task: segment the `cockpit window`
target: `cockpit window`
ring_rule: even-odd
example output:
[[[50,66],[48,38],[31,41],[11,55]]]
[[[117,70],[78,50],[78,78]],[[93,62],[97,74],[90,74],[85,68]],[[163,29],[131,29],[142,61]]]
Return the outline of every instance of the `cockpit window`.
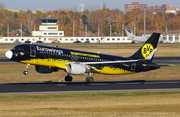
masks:
[[[11,50],[15,50],[24,51],[24,48],[22,47],[16,47],[18,46],[15,47]]]

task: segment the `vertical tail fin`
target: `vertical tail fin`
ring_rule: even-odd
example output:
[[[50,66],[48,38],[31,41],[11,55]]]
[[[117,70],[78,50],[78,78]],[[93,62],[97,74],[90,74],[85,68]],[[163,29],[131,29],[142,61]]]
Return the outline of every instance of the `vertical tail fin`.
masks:
[[[128,37],[130,38],[135,36],[132,32],[132,31],[128,29],[126,30],[125,30]]]
[[[129,58],[133,59],[145,59],[151,61],[152,61],[153,57],[155,53],[158,42],[160,35],[159,33],[154,33],[148,38],[150,39],[146,39],[148,40],[138,49],[136,53]]]

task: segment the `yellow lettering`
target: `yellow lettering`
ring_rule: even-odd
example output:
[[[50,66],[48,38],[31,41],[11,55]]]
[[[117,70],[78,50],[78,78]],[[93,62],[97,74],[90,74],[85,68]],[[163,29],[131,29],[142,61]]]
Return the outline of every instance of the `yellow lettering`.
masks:
[[[83,53],[73,52],[69,52],[72,54],[76,55],[89,57],[100,58],[100,56],[99,55],[95,55]]]

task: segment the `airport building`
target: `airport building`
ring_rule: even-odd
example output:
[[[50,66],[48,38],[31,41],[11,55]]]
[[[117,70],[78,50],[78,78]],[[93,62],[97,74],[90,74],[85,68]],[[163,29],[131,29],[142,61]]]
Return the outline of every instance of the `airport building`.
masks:
[[[142,10],[142,11],[146,8],[147,11],[150,11],[154,13],[159,12],[174,13],[176,13],[176,8],[173,6],[168,5],[170,4],[162,4],[162,6],[156,6],[158,5],[150,6],[146,4],[139,4],[139,2],[132,2],[132,4],[125,4],[124,11],[126,13],[130,11],[134,8],[138,8]]]
[[[43,41],[45,43],[51,43],[54,41],[56,41],[62,43],[72,43],[77,40],[82,42],[88,41],[91,43],[131,43],[131,39],[130,41],[127,36],[64,36],[64,31],[59,31],[57,21],[59,19],[51,18],[43,18],[42,20],[41,18],[41,23],[39,26],[39,31],[32,31],[32,36],[22,36],[22,33],[21,36],[17,35],[18,36],[6,36],[0,37],[0,43],[10,43],[19,42],[23,43],[26,41],[32,41],[30,42],[35,43],[39,40]],[[162,33],[161,35],[164,40],[165,43],[180,43],[180,34],[164,34]],[[152,34],[147,34],[147,36],[150,36]]]
[[[57,22],[57,19],[53,18],[45,18],[41,19],[41,24],[39,26],[39,31],[32,31],[32,36],[35,37],[39,37],[39,41],[40,40],[44,42],[50,42],[48,41],[52,42],[54,40],[61,40],[62,37],[64,37],[64,31],[58,31],[58,26],[56,22]]]

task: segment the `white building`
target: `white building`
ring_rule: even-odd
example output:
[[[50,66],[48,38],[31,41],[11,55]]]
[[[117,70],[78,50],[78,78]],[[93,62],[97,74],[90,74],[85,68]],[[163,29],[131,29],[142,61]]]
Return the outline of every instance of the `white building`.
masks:
[[[39,39],[45,42],[52,42],[52,40],[59,40],[61,36],[62,38],[64,35],[64,31],[58,31],[57,19],[53,18],[44,18],[42,19],[41,20],[41,24],[39,26],[39,31],[32,31],[32,36],[35,37],[39,37]]]

